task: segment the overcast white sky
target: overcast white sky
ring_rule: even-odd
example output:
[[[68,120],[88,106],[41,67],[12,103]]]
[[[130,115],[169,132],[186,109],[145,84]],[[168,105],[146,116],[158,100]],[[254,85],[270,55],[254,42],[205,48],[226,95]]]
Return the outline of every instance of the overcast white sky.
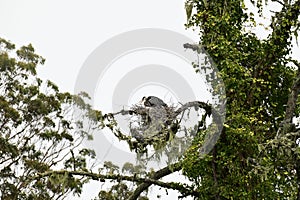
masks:
[[[149,1],[143,0],[132,0],[128,1],[120,0],[88,0],[84,1],[74,0],[55,1],[51,0],[29,0],[25,1],[19,0],[0,0],[0,27],[1,37],[10,40],[18,46],[25,45],[32,43],[36,50],[36,52],[46,58],[46,64],[38,69],[38,73],[42,78],[51,80],[57,84],[62,91],[66,91],[73,92],[78,73],[84,62],[93,50],[107,40],[114,36],[124,32],[142,28],[159,28],[171,30],[185,35],[197,41],[197,34],[189,30],[185,30],[184,24],[186,21],[184,7],[184,1],[164,0],[153,0]],[[93,186],[89,193],[98,194]],[[87,194],[81,199],[87,199]]]
[[[73,91],[75,81],[79,70],[85,60],[91,52],[103,42],[110,38],[123,32],[143,28],[163,28],[179,32],[192,37],[197,41],[197,35],[190,30],[186,31],[184,27],[185,20],[184,1],[164,0],[153,0],[149,1],[143,0],[132,0],[128,1],[120,0],[88,0],[84,1],[74,0],[55,1],[45,0],[29,0],[25,1],[19,0],[0,0],[0,12],[1,36],[12,41],[18,45],[22,45],[32,43],[39,54],[46,58],[46,65],[39,70],[41,76],[54,81],[62,90]]]
[[[75,0],[66,0],[62,1],[52,0],[0,0],[0,36],[13,42],[18,46],[25,45],[32,43],[36,50],[36,52],[46,58],[46,64],[38,70],[39,76],[45,79],[48,79],[56,83],[62,91],[66,91],[73,92],[77,76],[81,67],[91,52],[104,42],[114,36],[124,32],[142,28],[159,28],[166,29],[180,33],[189,37],[194,41],[198,41],[197,33],[192,32],[192,30],[185,30],[184,24],[186,21],[184,6],[184,0],[177,1],[171,0],[131,0],[127,1],[121,0],[87,0],[83,1]]]

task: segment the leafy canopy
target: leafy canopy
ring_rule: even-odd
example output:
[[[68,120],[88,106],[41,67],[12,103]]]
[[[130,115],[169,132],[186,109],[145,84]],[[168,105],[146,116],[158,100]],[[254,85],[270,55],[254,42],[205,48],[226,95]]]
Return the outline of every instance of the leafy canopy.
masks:
[[[36,67],[45,62],[45,59],[35,53],[31,44],[24,46],[15,51],[15,45],[1,38],[0,39],[0,140],[0,195],[2,199],[51,199],[65,196],[70,191],[79,194],[84,180],[67,174],[53,174],[48,177],[39,177],[40,173],[51,171],[61,168],[79,170],[87,170],[86,157],[94,157],[95,155],[92,150],[78,148],[82,140],[86,135],[81,121],[88,118],[91,126],[101,114],[91,109],[89,105],[85,103],[86,95],[83,93],[79,95],[72,95],[68,93],[61,93],[56,85],[50,81],[42,81],[36,74]]]
[[[290,1],[273,0],[282,9],[274,13],[269,26],[270,34],[266,39],[259,39],[252,31],[256,25],[255,19],[242,0],[211,1],[203,0],[186,0],[186,11],[188,19],[186,27],[199,30],[200,47],[205,49],[216,63],[226,88],[227,105],[226,110],[226,119],[220,139],[210,154],[200,157],[199,152],[203,143],[203,134],[206,130],[200,129],[191,146],[178,162],[156,171],[152,170],[147,171],[145,166],[125,163],[122,169],[107,160],[100,169],[90,168],[86,157],[95,157],[94,151],[78,148],[84,136],[91,137],[93,129],[85,126],[102,129],[108,127],[117,138],[122,136],[114,120],[109,121],[109,115],[102,115],[100,111],[95,111],[85,102],[87,94],[74,95],[59,92],[57,86],[50,81],[44,82],[36,76],[36,66],[45,62],[42,57],[38,56],[31,45],[25,46],[16,51],[14,45],[4,39],[0,39],[0,134],[0,193],[3,199],[44,199],[63,198],[71,191],[77,194],[81,193],[82,185],[91,180],[103,182],[112,181],[108,189],[101,189],[97,198],[104,199],[146,199],[148,189],[152,184],[167,189],[177,190],[183,197],[191,196],[195,199],[300,199],[300,171],[299,144],[300,132],[297,124],[293,123],[300,113],[298,97],[300,89],[300,63],[291,57],[292,38],[297,38],[299,30],[300,0]],[[165,182],[162,178],[180,170],[191,182],[187,185],[180,182]],[[252,1],[262,16],[264,7],[262,0]]]
[[[300,1],[283,1],[279,4],[281,11],[275,12],[270,25],[270,35],[265,39],[260,39],[251,31],[256,25],[253,13],[247,11],[244,1],[227,0],[223,1],[187,0],[186,5],[188,20],[186,27],[200,27],[200,45],[205,48],[216,63],[225,84],[227,101],[226,120],[221,137],[211,154],[206,156],[203,160],[199,159],[197,152],[197,141],[186,155],[184,163],[184,172],[193,182],[196,189],[200,194],[199,199],[293,199],[300,198],[299,189],[300,174],[299,165],[299,147],[296,142],[299,137],[298,129],[291,128],[282,131],[283,124],[293,127],[292,117],[297,117],[299,112],[297,107],[292,107],[291,92],[296,92],[296,98],[300,88],[295,88],[295,84],[299,62],[291,58],[292,37],[297,35],[299,25]],[[252,1],[259,9],[261,15],[264,7],[261,1]]]

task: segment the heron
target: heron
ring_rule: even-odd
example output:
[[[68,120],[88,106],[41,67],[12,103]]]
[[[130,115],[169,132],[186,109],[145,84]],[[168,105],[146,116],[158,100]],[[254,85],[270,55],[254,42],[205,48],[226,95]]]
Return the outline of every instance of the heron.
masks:
[[[166,103],[164,101],[157,97],[153,96],[147,96],[149,97],[144,96],[142,99],[142,104],[146,107],[168,107]]]

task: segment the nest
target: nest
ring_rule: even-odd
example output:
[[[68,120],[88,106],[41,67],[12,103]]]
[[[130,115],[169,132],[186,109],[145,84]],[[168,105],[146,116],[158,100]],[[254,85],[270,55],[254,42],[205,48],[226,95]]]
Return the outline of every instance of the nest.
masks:
[[[154,138],[159,136],[162,137],[165,133],[165,136],[167,136],[171,126],[176,120],[177,115],[176,114],[176,108],[174,107],[165,107],[161,106],[151,107],[146,107],[138,105],[134,105],[131,109],[137,118],[134,118],[130,124],[130,132],[132,137],[137,139],[140,143],[146,140],[150,140]]]
[[[207,116],[211,115],[211,105],[203,102],[195,101],[181,105],[181,107],[177,108],[174,106],[160,106],[146,107],[142,105],[138,104],[134,105],[128,110],[122,110],[116,113],[111,113],[103,116],[111,123],[105,125],[111,129],[115,136],[119,138],[120,140],[127,141],[131,150],[135,150],[136,152],[141,153],[147,152],[147,147],[151,145],[156,149],[159,149],[166,145],[168,141],[172,140],[180,130],[180,123],[182,119],[184,112],[193,108],[196,110],[201,109],[205,110],[205,114],[202,116],[202,120],[198,122],[198,127],[205,125],[205,120]],[[119,114],[132,116],[131,117],[129,124],[130,135],[124,134],[117,128],[117,124],[118,124],[114,118],[114,116]]]

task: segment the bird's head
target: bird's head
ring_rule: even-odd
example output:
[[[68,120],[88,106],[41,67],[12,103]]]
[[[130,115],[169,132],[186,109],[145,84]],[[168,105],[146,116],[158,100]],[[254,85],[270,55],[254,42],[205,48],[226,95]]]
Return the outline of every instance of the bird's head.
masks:
[[[140,104],[146,107],[150,107],[151,106],[149,102],[149,97],[144,96],[140,102]]]

